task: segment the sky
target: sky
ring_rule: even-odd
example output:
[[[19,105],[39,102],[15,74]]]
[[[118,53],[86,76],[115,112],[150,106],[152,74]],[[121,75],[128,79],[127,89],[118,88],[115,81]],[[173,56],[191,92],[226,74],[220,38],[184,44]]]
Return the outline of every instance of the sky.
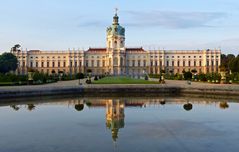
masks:
[[[0,0],[0,52],[9,51],[11,47],[19,43],[23,49],[58,50],[66,50],[69,48],[82,49],[86,50],[90,47],[106,47],[106,28],[112,24],[112,18],[115,12],[115,8],[119,9],[118,14],[120,18],[120,23],[126,30],[126,47],[143,47],[150,50],[163,49],[168,50],[213,49],[217,49],[221,48],[223,53],[228,54],[230,53],[239,54],[239,0],[142,0],[37,0]]]

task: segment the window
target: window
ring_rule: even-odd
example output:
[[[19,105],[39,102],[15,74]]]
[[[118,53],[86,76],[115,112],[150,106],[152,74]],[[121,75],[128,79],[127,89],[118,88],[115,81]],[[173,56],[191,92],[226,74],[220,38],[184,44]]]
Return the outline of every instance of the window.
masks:
[[[135,60],[132,61],[132,65],[134,68],[135,64]]]
[[[105,60],[103,60],[103,67],[105,67]]]
[[[47,62],[47,67],[49,67],[49,62]]]
[[[36,62],[36,67],[38,67],[38,62]]]
[[[52,67],[55,67],[55,62],[52,62]]]
[[[33,62],[31,60],[30,65],[31,69],[33,66]]]
[[[167,61],[167,66],[169,66],[169,61]]]
[[[207,66],[209,66],[209,61],[207,61]]]
[[[160,67],[162,67],[162,61],[160,61]]]
[[[155,66],[158,66],[158,62],[156,60],[155,62]]]
[[[196,58],[196,56],[193,57]]]
[[[183,65],[185,68],[185,61],[183,61]]]
[[[151,60],[150,65],[153,66],[153,61],[152,62]]]
[[[92,60],[91,63],[91,67],[94,67],[94,60]]]
[[[41,67],[44,67],[44,62],[41,62]]]
[[[86,67],[90,66],[88,65],[88,61],[87,59],[85,63]]]
[[[211,65],[214,66],[214,61],[211,61]]]
[[[196,66],[196,61],[194,61],[194,66]]]
[[[218,61],[216,61],[216,66],[218,66]]]
[[[142,66],[141,65],[141,61],[139,59],[138,61],[138,67]]]
[[[63,64],[63,67],[66,67],[66,62],[64,60]]]
[[[23,60],[22,66],[25,67],[25,62]]]
[[[191,62],[189,60],[188,62],[188,66],[191,66]]]
[[[82,61],[80,61],[79,64],[80,67],[82,67]]]
[[[59,61],[58,63],[58,67],[60,67],[61,66]]]
[[[180,61],[178,61],[177,64],[177,66],[180,66]]]
[[[201,68],[202,65],[202,61],[199,61],[199,65]]]
[[[191,56],[188,56],[188,58],[191,58]]]
[[[172,61],[172,66],[174,66],[174,61]]]
[[[72,63],[73,64],[71,60],[70,62],[70,67],[72,67]]]
[[[75,65],[73,66],[77,67],[77,61],[75,61]]]
[[[146,60],[143,61],[144,67],[146,67]]]
[[[100,67],[100,60],[97,60],[97,67]]]

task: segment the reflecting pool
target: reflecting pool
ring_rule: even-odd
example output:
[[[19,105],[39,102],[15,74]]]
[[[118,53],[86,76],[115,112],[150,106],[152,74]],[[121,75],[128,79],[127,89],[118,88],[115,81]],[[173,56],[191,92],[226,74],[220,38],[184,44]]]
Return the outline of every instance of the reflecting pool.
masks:
[[[112,151],[129,152],[156,152],[160,151],[185,152],[191,151],[196,152],[207,151],[214,152],[231,152],[238,151],[239,147],[239,104],[237,100],[181,97],[172,98],[164,97],[100,97],[96,98],[92,97],[60,97],[56,98],[47,98],[10,100],[0,101],[0,152],[81,152],[97,152],[101,151],[108,152]]]

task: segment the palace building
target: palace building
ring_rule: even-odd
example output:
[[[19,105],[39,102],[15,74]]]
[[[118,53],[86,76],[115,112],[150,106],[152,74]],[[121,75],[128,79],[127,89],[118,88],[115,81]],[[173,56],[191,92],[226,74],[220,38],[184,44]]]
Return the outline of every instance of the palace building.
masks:
[[[194,69],[196,69],[198,73],[219,72],[219,68],[221,60],[221,50],[152,50],[146,50],[142,47],[134,48],[127,48],[125,45],[125,28],[119,24],[119,18],[116,11],[114,16],[112,25],[107,28],[106,44],[106,48],[90,48],[87,50],[78,50],[54,51],[31,50],[27,51],[20,50],[12,53],[16,55],[19,61],[19,66],[17,70],[17,74],[26,74],[28,69],[32,68],[40,72],[49,73],[57,73],[61,71],[68,74],[85,73],[89,69],[91,69],[93,75],[109,74],[112,75],[125,75],[138,76],[146,73],[151,74],[159,74],[162,69],[166,71],[166,73],[170,72],[175,74]]]

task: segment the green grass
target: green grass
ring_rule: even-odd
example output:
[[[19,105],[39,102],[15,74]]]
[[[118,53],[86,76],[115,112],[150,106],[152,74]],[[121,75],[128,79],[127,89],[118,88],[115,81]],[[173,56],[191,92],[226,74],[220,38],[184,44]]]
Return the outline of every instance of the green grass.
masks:
[[[150,81],[148,81],[140,79],[136,79],[128,77],[120,76],[116,76],[118,77],[105,77],[101,79],[100,79],[97,81],[93,81],[93,84],[159,84],[158,82]]]

